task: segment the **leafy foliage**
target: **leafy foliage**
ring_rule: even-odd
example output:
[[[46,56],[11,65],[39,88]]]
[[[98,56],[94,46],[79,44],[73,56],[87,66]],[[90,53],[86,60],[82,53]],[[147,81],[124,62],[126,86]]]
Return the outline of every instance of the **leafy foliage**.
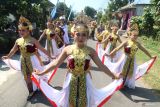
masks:
[[[57,12],[55,16],[55,19],[61,17],[59,16],[65,15],[65,16],[67,19],[70,13],[71,9],[72,8],[67,7],[67,5],[63,2],[59,2],[57,5]],[[70,20],[73,20],[74,16],[74,14],[72,11],[70,18]]]
[[[113,19],[112,18],[113,11],[114,12],[118,11],[118,9],[128,4],[128,0],[110,0],[110,3],[109,1],[108,6],[105,12],[106,16],[108,16],[107,19],[109,20]]]
[[[138,16],[132,17],[131,22],[132,23],[137,23],[139,24],[140,32],[143,34],[147,35],[149,37],[151,36],[153,39],[160,40],[160,10],[159,12],[160,8],[160,1],[158,0],[152,0],[151,2],[152,4],[153,5],[144,9],[144,12],[142,16]]]
[[[97,13],[97,12],[94,8],[87,6],[84,8],[84,11],[86,15],[92,17],[90,18],[95,18],[95,16]]]
[[[44,25],[44,24],[49,16],[49,11],[50,11],[49,9],[54,6],[52,3],[47,0],[3,0],[3,1],[1,0],[0,3],[0,14],[3,14],[0,16],[0,20],[1,20],[5,19],[3,18],[9,15],[10,14],[15,15],[13,16],[17,19],[15,20],[18,21],[19,17],[22,15],[27,18],[30,19],[31,22],[35,22],[39,25],[37,26],[43,25]],[[2,24],[5,25],[5,23]]]

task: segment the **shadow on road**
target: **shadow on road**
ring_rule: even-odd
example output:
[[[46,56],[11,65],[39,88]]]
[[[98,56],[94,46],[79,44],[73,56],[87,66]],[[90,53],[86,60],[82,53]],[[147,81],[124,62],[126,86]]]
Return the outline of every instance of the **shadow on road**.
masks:
[[[132,101],[136,103],[143,102],[160,102],[160,95],[159,97],[158,93],[156,97],[155,92],[159,92],[160,94],[160,90],[150,89],[145,88],[141,87],[137,87],[134,89],[125,88],[120,90],[124,95]],[[135,98],[137,97],[141,97],[139,98],[138,99],[138,100]],[[133,97],[134,95],[134,99]]]
[[[42,103],[43,104],[48,106],[49,107],[53,107],[51,105],[47,99],[43,94],[41,91],[36,91],[36,92],[32,98],[33,99],[31,99],[26,102],[28,102],[32,104]]]
[[[0,71],[7,71],[11,68],[7,67],[6,68],[6,64],[1,60],[0,61]],[[4,66],[5,66],[5,67],[4,68]]]

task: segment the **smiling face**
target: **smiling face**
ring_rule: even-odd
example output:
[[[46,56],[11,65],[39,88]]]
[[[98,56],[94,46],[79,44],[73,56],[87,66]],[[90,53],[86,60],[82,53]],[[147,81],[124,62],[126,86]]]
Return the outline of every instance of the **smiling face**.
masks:
[[[77,45],[81,46],[85,45],[85,44],[88,39],[88,27],[86,25],[82,24],[77,24],[79,25],[75,26],[75,32],[74,39],[77,44]]]

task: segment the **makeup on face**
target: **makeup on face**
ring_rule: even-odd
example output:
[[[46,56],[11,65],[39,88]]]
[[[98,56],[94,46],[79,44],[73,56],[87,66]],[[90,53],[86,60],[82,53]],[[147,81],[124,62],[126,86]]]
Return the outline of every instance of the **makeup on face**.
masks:
[[[22,29],[18,30],[20,36],[25,37],[28,35],[29,35],[29,30],[27,29]]]
[[[28,31],[26,30],[17,30],[21,33],[22,31],[23,33]]]
[[[82,36],[83,37],[87,37],[86,33],[82,32],[83,33],[79,32],[74,33],[79,37]]]

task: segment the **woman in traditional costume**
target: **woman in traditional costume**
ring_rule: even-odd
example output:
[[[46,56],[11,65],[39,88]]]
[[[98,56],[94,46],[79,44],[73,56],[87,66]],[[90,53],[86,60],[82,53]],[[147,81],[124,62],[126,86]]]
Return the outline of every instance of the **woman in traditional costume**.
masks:
[[[42,63],[39,55],[37,51],[38,48],[40,50],[50,57],[49,53],[41,46],[37,40],[32,37],[31,36],[32,25],[31,24],[28,19],[25,18],[21,16],[19,20],[19,24],[18,26],[19,30],[20,38],[16,40],[15,44],[7,56],[3,56],[2,59],[9,65],[13,65],[11,66],[17,70],[20,70],[20,68],[22,72],[28,88],[29,92],[29,96],[30,98],[33,94],[35,90],[34,88],[33,90],[33,83],[32,85],[31,75],[34,67],[40,70],[43,70]],[[9,60],[19,49],[21,54],[20,59],[20,63],[19,61],[15,61],[11,63],[10,64],[10,60]]]
[[[87,46],[86,45],[87,40],[89,33],[88,28],[86,25],[82,24],[77,24],[75,28],[76,31],[74,36],[75,42],[74,44],[66,47],[64,49],[60,56],[55,61],[51,62],[51,65],[40,73],[37,69],[35,73],[36,74],[38,74],[33,76],[33,81],[39,86],[42,91],[47,97],[51,103],[54,107],[101,107],[118,88],[119,87],[120,87],[122,81],[120,80],[116,80],[111,84],[101,89],[97,89],[93,86],[91,78],[89,74],[90,64],[90,60],[92,59],[98,67],[108,75],[113,78],[117,78],[107,67],[102,64],[95,51],[91,48]],[[61,65],[66,58],[68,59],[68,71],[62,90],[57,90],[53,88],[43,81],[43,79],[39,79],[40,77],[38,76],[41,76],[45,74],[51,70],[56,68],[56,67]]]
[[[105,30],[100,34],[96,36],[99,43],[100,44],[102,44],[102,48],[104,51],[107,45],[107,43],[105,42],[101,42],[106,39],[110,33],[110,31],[106,29],[107,30]]]
[[[135,88],[135,80],[139,78],[149,70],[149,69],[152,65],[156,58],[157,57],[152,57],[148,51],[137,41],[138,35],[139,34],[137,30],[132,30],[131,33],[130,39],[124,42],[119,46],[112,51],[109,55],[110,56],[112,56],[118,51],[122,48],[124,47],[124,53],[121,57],[118,62],[114,63],[110,63],[106,61],[105,62],[104,64],[110,68],[110,70],[112,70],[121,75],[124,79],[124,80],[123,84],[130,88]],[[137,66],[136,62],[135,57],[136,54],[138,49],[142,50],[151,60],[141,65]]]
[[[54,51],[53,45],[55,41],[54,40],[55,34],[55,30],[54,32],[55,28],[51,20],[50,19],[47,23],[47,29],[45,29],[39,39],[40,42],[45,35],[46,37],[46,46],[45,47],[51,56],[54,56],[55,52]],[[41,51],[39,51],[42,56],[44,56]],[[48,58],[47,60],[49,60]]]
[[[111,28],[112,30],[112,31],[108,36],[108,37],[101,41],[103,42],[100,43],[105,43],[106,44],[105,53],[106,54],[108,54],[116,48],[117,44],[117,42],[122,43],[122,42],[118,34],[117,35],[118,28],[118,24],[113,24]],[[109,58],[112,62],[116,62],[117,61],[119,57],[119,53],[115,53],[115,55],[110,58]]]
[[[54,50],[54,54],[57,58],[58,54],[59,56],[65,46],[64,39],[63,40],[64,33],[63,29],[60,27],[56,27],[55,30],[55,35],[54,39],[55,41],[55,45],[53,45]]]

